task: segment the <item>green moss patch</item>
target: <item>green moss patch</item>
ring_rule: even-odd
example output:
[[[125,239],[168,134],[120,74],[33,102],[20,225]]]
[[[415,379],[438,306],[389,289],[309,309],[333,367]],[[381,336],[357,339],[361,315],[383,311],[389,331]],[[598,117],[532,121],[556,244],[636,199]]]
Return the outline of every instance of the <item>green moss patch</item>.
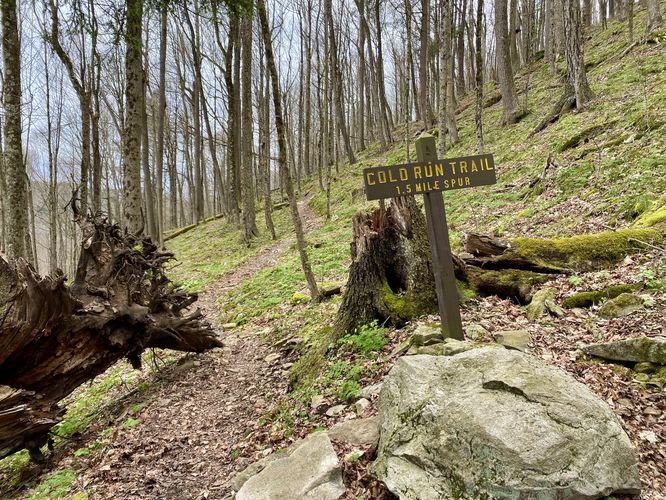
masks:
[[[628,255],[639,252],[646,249],[646,243],[651,244],[662,243],[663,237],[659,232],[653,229],[628,228],[619,230],[586,235],[580,235],[567,238],[540,239],[528,238],[514,238],[510,240],[513,250],[505,255],[509,258],[518,257],[542,266],[546,269],[550,268],[564,270],[576,270],[580,271],[600,269],[620,261]],[[502,255],[498,260],[504,260]]]
[[[586,308],[602,302],[606,299],[612,299],[624,293],[630,293],[637,290],[641,290],[642,286],[637,284],[620,284],[601,290],[580,292],[568,297],[563,300],[563,306],[567,308]]]

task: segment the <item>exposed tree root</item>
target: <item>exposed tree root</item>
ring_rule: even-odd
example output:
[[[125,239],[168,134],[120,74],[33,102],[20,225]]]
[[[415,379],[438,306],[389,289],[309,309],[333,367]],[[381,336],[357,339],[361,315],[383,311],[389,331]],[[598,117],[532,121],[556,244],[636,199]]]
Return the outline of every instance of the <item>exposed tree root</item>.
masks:
[[[139,238],[108,222],[102,215],[83,217],[77,214],[76,219],[84,234],[76,277],[70,289],[65,285],[66,279],[61,273],[53,277],[41,277],[22,259],[15,263],[0,258],[0,458],[27,447],[39,459],[39,447],[46,442],[48,430],[61,419],[63,411],[57,403],[82,384],[100,374],[121,358],[126,357],[136,368],[140,367],[140,355],[144,349],[153,347],[198,352],[221,346],[221,341],[199,311],[189,314],[182,313],[196,300],[196,296],[178,290],[165,275],[164,266],[173,256],[169,253],[159,252],[149,238]]]

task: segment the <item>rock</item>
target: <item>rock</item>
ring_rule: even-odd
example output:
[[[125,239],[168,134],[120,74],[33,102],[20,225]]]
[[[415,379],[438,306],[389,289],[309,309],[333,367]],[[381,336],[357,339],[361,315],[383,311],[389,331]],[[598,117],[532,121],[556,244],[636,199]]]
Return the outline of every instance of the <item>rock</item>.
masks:
[[[551,307],[556,310],[557,306],[554,304],[554,300],[557,295],[557,289],[550,287],[545,287],[535,293],[529,305],[527,306],[526,311],[527,318],[532,321],[545,314]],[[561,314],[564,314],[563,310]]]
[[[236,500],[310,499],[315,500],[336,500],[345,493],[339,461],[327,434],[323,431],[311,435],[291,446],[291,452],[287,455],[274,460],[269,463],[257,474],[249,478],[242,486],[236,495]]]
[[[416,346],[426,346],[438,343],[444,340],[440,326],[435,327],[426,325],[419,325],[411,337],[411,345]]]
[[[408,351],[411,345],[411,337],[407,338],[407,339],[396,345],[389,355],[390,358],[396,357],[403,354]]]
[[[336,424],[329,429],[328,434],[332,440],[358,446],[376,446],[379,440],[379,422],[378,417],[374,416],[369,418],[348,420]]]
[[[614,299],[608,300],[602,305],[599,311],[599,315],[604,318],[615,318],[627,316],[643,308],[643,300],[637,295],[630,293],[622,293]]]
[[[281,357],[281,355],[277,353],[273,353],[268,355],[264,358],[264,360],[265,362],[270,364],[280,359]]]
[[[371,399],[375,396],[379,395],[379,394],[383,385],[382,381],[368,386],[361,388],[360,392],[360,396],[367,399]]]
[[[481,325],[477,324],[473,324],[465,327],[465,336],[469,339],[475,341],[490,336],[488,330]]]
[[[320,395],[314,395],[311,399],[311,405],[310,405],[312,410],[315,410],[324,404],[325,400],[324,396]]]
[[[653,363],[649,362],[638,362],[633,368],[633,370],[638,373],[645,373],[650,374],[655,372],[658,368],[658,366]]]
[[[346,405],[340,404],[341,405],[336,405],[329,408],[326,412],[326,416],[332,417],[340,415],[346,408]]]
[[[275,460],[287,456],[290,452],[289,447],[288,449],[273,453],[249,465],[243,470],[232,477],[229,484],[234,491],[239,491],[247,480],[261,472],[268,464]]]
[[[223,324],[221,328],[224,330],[228,330],[233,329],[237,327],[237,323],[236,323],[230,322],[232,323],[227,323]]]
[[[638,494],[641,485],[631,443],[615,415],[603,401],[565,372],[519,351],[486,347],[470,350],[454,356],[413,356],[400,358],[386,377],[379,401],[380,441],[374,472],[401,500],[470,499],[486,498],[593,499],[609,495]]]
[[[493,335],[494,341],[508,348],[520,350],[521,351],[525,351],[531,338],[530,333],[526,330],[508,330],[506,331],[501,331],[497,332]]]
[[[368,399],[362,398],[360,399],[354,403],[353,407],[355,412],[360,415],[361,414],[370,406],[370,402]]]
[[[662,337],[646,337],[641,337],[585,346],[582,349],[586,354],[612,361],[635,362],[648,362],[662,365],[666,365],[666,338]]]
[[[415,348],[407,354],[416,355],[423,354],[441,356],[450,356],[476,348],[488,344],[477,343],[479,342],[462,341],[449,338],[438,344]]]

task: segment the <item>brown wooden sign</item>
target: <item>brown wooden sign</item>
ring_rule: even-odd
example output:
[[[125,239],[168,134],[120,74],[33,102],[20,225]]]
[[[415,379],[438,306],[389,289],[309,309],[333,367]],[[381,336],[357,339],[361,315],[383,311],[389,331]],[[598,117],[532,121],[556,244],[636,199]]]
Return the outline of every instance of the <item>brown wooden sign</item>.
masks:
[[[433,191],[444,191],[492,184],[496,183],[494,160],[491,154],[445,159],[428,162],[419,162],[404,164],[365,168],[363,172],[365,187],[368,200],[374,200],[409,195],[422,194]]]
[[[372,200],[419,194],[423,194],[429,240],[431,248],[433,269],[441,319],[441,326],[444,336],[463,340],[463,334],[454,269],[443,200],[442,191],[494,184],[496,180],[493,156],[489,154],[447,159],[437,159],[435,139],[431,134],[423,134],[415,141],[418,162],[407,164],[365,168],[363,172],[367,198]]]

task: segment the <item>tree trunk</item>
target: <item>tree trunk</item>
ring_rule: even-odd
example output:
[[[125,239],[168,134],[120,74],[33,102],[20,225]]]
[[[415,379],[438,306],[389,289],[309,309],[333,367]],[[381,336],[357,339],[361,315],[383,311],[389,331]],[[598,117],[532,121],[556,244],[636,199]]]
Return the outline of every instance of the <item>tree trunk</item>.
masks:
[[[332,0],[324,0],[324,7],[328,28],[330,44],[331,72],[333,83],[333,91],[335,102],[337,127],[342,136],[345,150],[349,163],[353,165],[356,161],[349,139],[349,134],[345,118],[343,105],[344,101],[342,80],[338,57],[336,40],[332,14]]]
[[[502,97],[503,109],[503,113],[502,124],[509,124],[516,123],[524,114],[518,110],[518,102],[513,73],[510,44],[512,43],[508,32],[507,9],[507,0],[496,0],[495,5],[495,31],[497,62],[497,67]]]
[[[660,0],[647,0],[647,13],[646,34],[649,34],[656,30],[662,23],[662,15],[660,9]]]
[[[7,173],[7,190],[8,198],[7,251],[9,256],[27,258],[31,251],[26,245],[28,233],[28,212],[26,176],[25,166],[23,160],[21,126],[21,56],[17,22],[16,0],[1,0],[2,17],[3,80],[3,104],[5,117],[4,138],[4,168]]]
[[[127,0],[127,13],[125,39],[126,47],[125,67],[126,79],[125,87],[126,115],[123,143],[123,166],[124,218],[125,224],[132,233],[142,233],[144,228],[141,193],[141,129],[141,108],[143,104],[142,33],[143,0]]]
[[[297,245],[302,266],[311,296],[313,300],[319,300],[320,294],[309,261],[305,246],[305,241],[302,224],[299,213],[296,199],[287,163],[286,140],[280,95],[278,75],[273,53],[271,35],[264,0],[257,0],[257,9],[261,25],[261,31],[264,43],[264,48],[266,55],[266,60],[271,81],[275,116],[275,122],[278,139],[278,161],[288,198],[297,241]]]
[[[157,113],[157,134],[156,141],[155,160],[157,195],[157,229],[158,233],[157,238],[158,244],[162,247],[163,243],[164,221],[163,206],[163,195],[164,191],[163,184],[164,160],[165,152],[165,128],[166,106],[166,67],[167,45],[168,41],[167,32],[168,12],[166,6],[163,6],[160,11],[160,35],[159,58],[159,83]]]
[[[353,240],[351,246],[352,259],[346,291],[336,317],[333,333],[339,337],[375,320],[381,323],[388,321],[394,325],[400,326],[415,316],[437,311],[437,299],[430,260],[430,251],[426,234],[425,218],[412,197],[394,198],[386,209],[379,208],[370,213],[361,211],[353,216]]]
[[[425,128],[431,127],[433,123],[432,114],[429,101],[428,59],[429,37],[430,7],[430,0],[421,0],[422,15],[421,19],[420,36],[419,63],[419,82],[420,86],[419,99],[421,112]]]
[[[253,177],[253,158],[252,154],[253,136],[253,128],[252,124],[253,116],[252,89],[251,85],[252,79],[252,19],[248,16],[244,16],[241,21],[241,28],[242,38],[241,42],[242,60],[242,114],[241,118],[242,138],[242,189],[243,239],[247,245],[258,234],[256,223]]]
[[[484,154],[483,122],[482,118],[483,94],[483,56],[482,52],[483,48],[482,43],[483,19],[483,14],[484,4],[483,0],[477,0],[476,24],[475,31],[475,121],[478,151],[479,154]]]

